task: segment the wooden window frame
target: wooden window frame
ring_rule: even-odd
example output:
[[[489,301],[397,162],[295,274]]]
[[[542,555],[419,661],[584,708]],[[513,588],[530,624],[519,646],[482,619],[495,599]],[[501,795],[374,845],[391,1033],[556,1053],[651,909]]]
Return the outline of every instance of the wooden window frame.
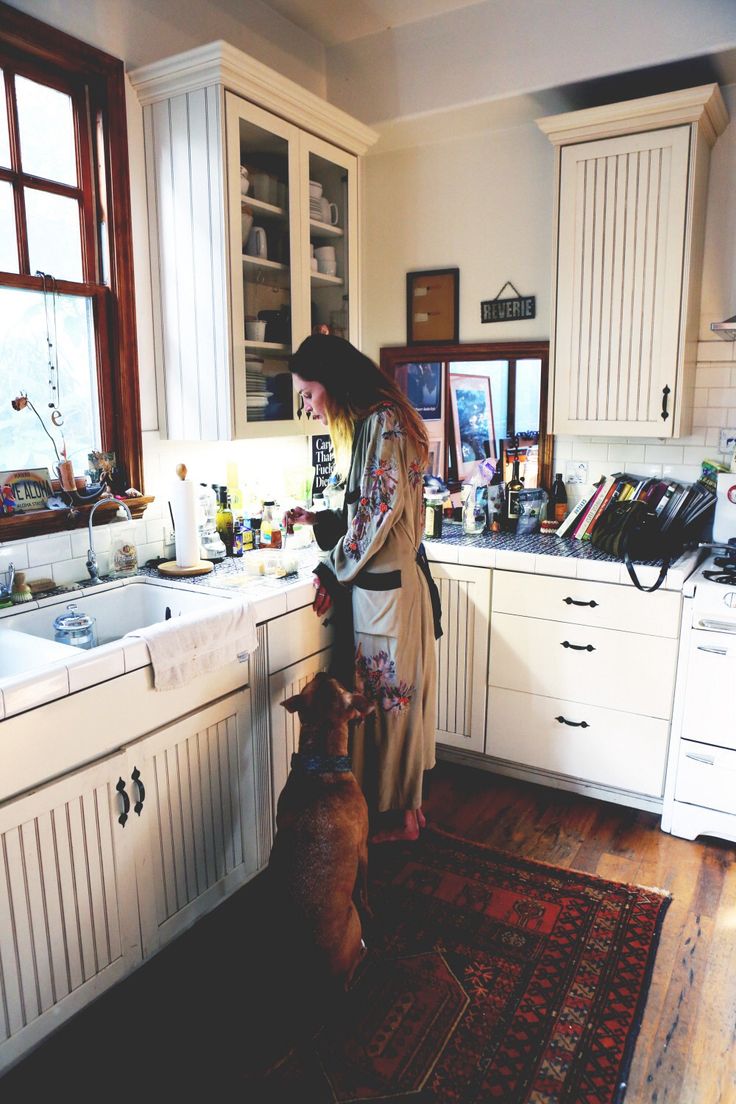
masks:
[[[393,379],[398,366],[411,362],[442,362],[444,397],[444,441],[450,445],[450,463],[442,466],[439,473],[453,493],[462,486],[457,473],[457,459],[454,446],[454,431],[449,390],[449,364],[454,361],[468,361],[509,360],[508,397],[509,418],[512,422],[515,414],[515,361],[526,359],[539,359],[541,364],[539,448],[539,485],[548,489],[552,482],[553,450],[553,437],[547,430],[549,341],[520,341],[515,342],[482,342],[427,345],[387,346],[380,350],[380,365],[382,370]]]
[[[46,191],[79,196],[83,191],[82,282],[56,281],[58,293],[90,297],[93,303],[102,450],[115,452],[128,477],[129,485],[143,491],[143,467],[134,284],[124,66],[118,59],[0,2],[0,66],[70,93],[75,101],[75,120],[78,167],[78,187],[57,184],[21,174],[11,126],[11,171],[0,169],[0,178],[14,184],[20,273],[2,273],[0,285],[43,291],[43,280],[30,274],[23,213],[23,185],[30,182]],[[73,516],[67,511],[39,511],[0,519],[0,543],[84,524],[90,507],[81,507]],[[105,280],[97,230],[102,214],[106,225],[109,269]],[[150,499],[127,500],[138,517]],[[9,114],[15,105],[8,99]]]

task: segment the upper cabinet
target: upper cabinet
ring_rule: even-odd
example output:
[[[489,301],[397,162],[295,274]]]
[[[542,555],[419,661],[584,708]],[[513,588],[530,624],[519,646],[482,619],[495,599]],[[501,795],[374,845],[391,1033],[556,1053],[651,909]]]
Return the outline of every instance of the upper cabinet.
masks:
[[[372,130],[228,44],[215,43],[130,73],[143,107],[153,288],[155,353],[162,422],[170,439],[217,440],[311,432],[296,407],[286,359],[317,324],[354,341],[359,342],[358,158],[378,136]]]
[[[553,324],[551,358],[551,429],[558,434],[676,437],[690,432],[694,370],[699,322],[700,286],[710,148],[729,120],[718,86],[713,85],[545,118],[536,122],[556,147],[556,226],[553,286]]]

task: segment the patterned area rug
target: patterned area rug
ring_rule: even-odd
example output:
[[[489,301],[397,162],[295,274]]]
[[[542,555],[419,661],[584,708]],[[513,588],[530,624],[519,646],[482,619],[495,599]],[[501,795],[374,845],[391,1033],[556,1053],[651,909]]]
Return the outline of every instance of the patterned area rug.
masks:
[[[428,829],[417,844],[382,846],[371,851],[371,903],[375,916],[365,933],[370,950],[342,1004],[307,1045],[291,1053],[267,1078],[267,1098],[285,1104],[342,1104],[369,1101],[373,1104],[478,1104],[495,1100],[504,1104],[617,1104],[624,1098],[626,1078],[642,1016],[660,930],[669,899],[665,893],[528,861]]]

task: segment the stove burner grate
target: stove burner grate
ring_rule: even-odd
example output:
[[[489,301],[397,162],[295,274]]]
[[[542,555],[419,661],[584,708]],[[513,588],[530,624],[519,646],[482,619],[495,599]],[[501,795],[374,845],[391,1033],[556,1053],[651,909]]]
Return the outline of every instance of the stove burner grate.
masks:
[[[736,562],[733,566],[724,564],[721,570],[703,571],[703,577],[709,581],[725,585],[736,586]],[[719,564],[717,559],[714,563]]]

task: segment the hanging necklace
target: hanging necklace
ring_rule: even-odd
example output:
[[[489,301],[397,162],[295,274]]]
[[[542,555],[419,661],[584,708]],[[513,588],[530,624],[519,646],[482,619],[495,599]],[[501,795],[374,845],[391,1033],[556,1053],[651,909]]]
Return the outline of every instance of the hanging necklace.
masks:
[[[35,274],[43,279],[44,310],[48,359],[48,381],[49,395],[48,406],[51,410],[50,420],[54,426],[59,427],[64,424],[64,418],[59,408],[60,400],[60,385],[58,351],[57,320],[57,288],[55,276],[37,270]],[[51,340],[48,303],[50,293],[52,297],[53,327],[54,341]]]

